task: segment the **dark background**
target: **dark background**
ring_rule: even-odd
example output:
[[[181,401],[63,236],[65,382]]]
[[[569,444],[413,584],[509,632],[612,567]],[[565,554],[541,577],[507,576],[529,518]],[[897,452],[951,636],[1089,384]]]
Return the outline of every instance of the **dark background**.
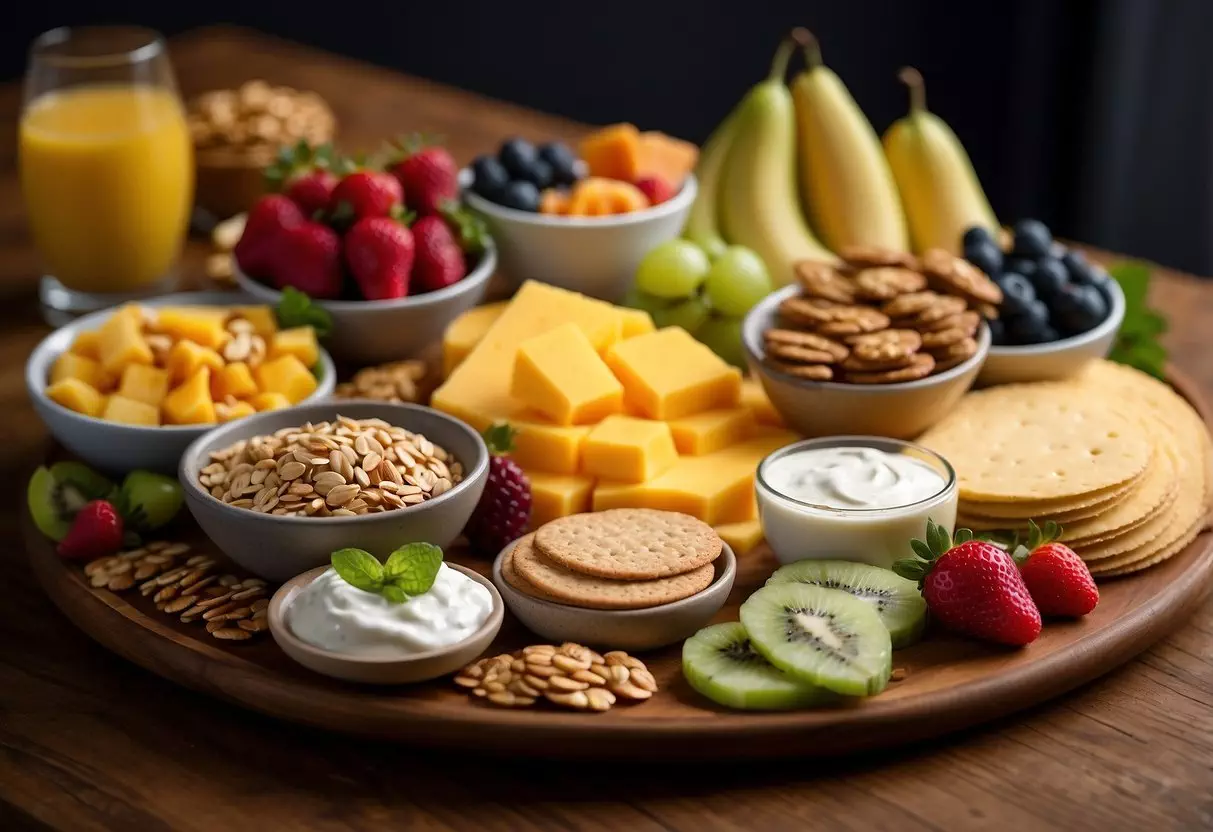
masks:
[[[906,94],[894,77],[899,66],[916,65],[926,77],[929,107],[950,123],[964,144],[1001,220],[1038,216],[1063,235],[1206,275],[1213,272],[1213,88],[1213,3],[1208,0],[966,0],[657,0],[598,4],[561,2],[362,2],[358,3],[204,2],[169,4],[149,0],[26,3],[0,31],[0,77],[20,77],[28,43],[40,31],[70,23],[137,22],[171,34],[206,23],[235,23],[593,124],[625,120],[699,141],[766,70],[776,41],[793,25],[807,25],[821,40],[826,62],[837,71],[880,133],[907,109]]]

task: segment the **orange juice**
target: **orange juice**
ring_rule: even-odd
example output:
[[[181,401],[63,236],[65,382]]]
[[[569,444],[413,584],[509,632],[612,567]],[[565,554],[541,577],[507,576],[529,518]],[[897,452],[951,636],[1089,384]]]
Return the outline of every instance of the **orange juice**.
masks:
[[[136,292],[166,276],[177,258],[187,230],[193,189],[192,145],[180,103],[172,91],[148,85],[101,85],[76,87],[44,95],[28,105],[20,125],[20,173],[32,234],[49,273],[69,288],[85,292]]]

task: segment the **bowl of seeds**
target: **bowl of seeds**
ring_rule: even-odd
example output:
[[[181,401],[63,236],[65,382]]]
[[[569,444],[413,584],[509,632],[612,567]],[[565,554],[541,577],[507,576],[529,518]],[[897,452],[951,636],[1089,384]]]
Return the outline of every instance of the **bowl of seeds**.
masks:
[[[341,401],[267,412],[212,430],[190,445],[181,459],[179,474],[189,509],[205,533],[238,564],[264,578],[279,581],[329,562],[333,550],[350,547],[364,549],[382,559],[408,542],[428,542],[445,548],[459,535],[480,498],[487,477],[489,454],[479,434],[462,422],[425,406],[387,402]]]

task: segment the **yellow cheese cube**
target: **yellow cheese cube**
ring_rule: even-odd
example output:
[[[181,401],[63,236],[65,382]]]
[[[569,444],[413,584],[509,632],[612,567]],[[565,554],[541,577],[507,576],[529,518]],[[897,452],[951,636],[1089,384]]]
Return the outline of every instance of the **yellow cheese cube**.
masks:
[[[104,370],[99,362],[72,352],[68,352],[60,354],[51,367],[50,382],[54,383],[69,378],[77,378],[99,391],[104,392],[112,388],[112,376]]]
[[[652,479],[667,471],[677,461],[677,453],[669,426],[664,423],[627,416],[615,415],[605,419],[589,433],[582,450],[583,471],[588,475],[619,482],[637,483]]]
[[[200,307],[161,307],[156,310],[158,330],[180,340],[187,340],[211,349],[218,349],[231,338],[225,326],[231,312],[225,307]]]
[[[231,317],[236,318],[241,318],[250,322],[253,326],[256,334],[269,341],[278,330],[276,314],[271,307],[263,305],[256,306],[236,306],[231,308]]]
[[[130,425],[151,426],[158,426],[160,422],[160,416],[158,408],[139,400],[128,398],[120,394],[110,396],[101,417],[106,420]]]
[[[167,394],[169,385],[169,375],[166,370],[145,365],[128,365],[123,373],[118,392],[119,396],[144,403],[154,408],[158,408]]]
[[[782,428],[785,424],[782,417],[769,400],[760,381],[753,379],[747,379],[742,383],[741,398],[741,404],[752,412],[756,421],[761,424]]]
[[[753,438],[713,453],[695,457],[680,457],[670,469],[656,478],[637,484],[599,482],[593,493],[593,510],[632,507],[677,511],[693,515],[712,525],[744,521],[754,518],[754,478],[757,466],[768,453],[797,439],[793,433],[768,428],[759,431]]]
[[[303,326],[278,331],[270,340],[269,357],[275,358],[285,355],[294,355],[308,368],[314,367],[318,363],[319,357],[319,347],[314,329],[310,326]]]
[[[206,367],[216,372],[225,367],[225,361],[218,352],[188,340],[179,340],[172,346],[165,361],[165,366],[169,373],[171,383],[178,384],[194,376],[200,368]]]
[[[48,398],[66,408],[88,416],[99,416],[105,404],[105,397],[97,390],[79,378],[69,377],[56,382],[48,386],[45,392]]]
[[[556,475],[539,472],[527,472],[531,485],[532,505],[531,528],[536,528],[552,520],[565,516],[589,511],[594,480],[589,477],[570,475]]]
[[[264,392],[281,392],[294,405],[311,395],[318,386],[318,382],[310,370],[295,355],[285,355],[261,364],[254,371],[260,389]]]
[[[442,343],[443,369],[443,377],[449,376],[456,366],[462,362],[509,305],[508,300],[472,308],[463,313],[448,325],[444,333]]]
[[[259,412],[286,408],[290,407],[291,403],[289,399],[281,393],[275,392],[266,392],[255,395],[248,402]]]
[[[764,536],[761,522],[757,519],[719,525],[715,527],[716,532],[734,551],[736,555],[741,556],[756,548],[762,541]]]
[[[169,424],[192,424],[213,423],[217,420],[214,405],[210,390],[211,369],[203,365],[186,381],[168,393],[161,404],[165,422]]]
[[[259,389],[249,366],[244,362],[234,362],[222,367],[212,374],[211,389],[213,399],[218,402],[224,400],[229,396],[238,399],[245,399],[258,393]]]
[[[99,332],[98,354],[102,366],[106,372],[118,377],[127,364],[154,364],[153,354],[142,333],[142,317],[139,307],[127,306],[112,315],[102,326]]]
[[[623,384],[629,406],[648,418],[671,420],[717,408],[730,408],[737,404],[740,392],[740,373],[679,327],[668,327],[659,331],[617,342],[605,354],[608,365]]]
[[[622,318],[622,338],[626,339],[650,333],[655,330],[655,325],[649,313],[645,310],[620,307],[620,311]]]
[[[670,421],[669,424],[679,455],[700,455],[711,453],[739,442],[749,436],[756,424],[751,410],[743,407],[721,410],[712,410]]]
[[[594,349],[589,340],[576,324],[570,323],[522,342],[518,348],[514,364],[511,392],[520,402],[546,416],[558,425],[592,424],[611,414],[621,412],[623,405],[623,388]]]
[[[215,402],[215,409],[217,421],[223,423],[231,421],[247,416],[252,415],[257,412],[253,405],[245,401],[239,401],[234,404],[230,405],[220,402]],[[266,394],[269,395],[278,395],[276,394]]]
[[[86,330],[78,334],[69,349],[70,352],[95,360],[100,360],[100,352],[101,334],[99,330]]]

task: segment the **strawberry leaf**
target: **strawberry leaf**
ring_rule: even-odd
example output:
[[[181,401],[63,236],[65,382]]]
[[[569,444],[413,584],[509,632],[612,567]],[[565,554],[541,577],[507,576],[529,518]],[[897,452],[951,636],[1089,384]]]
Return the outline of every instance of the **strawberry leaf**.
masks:
[[[495,423],[483,432],[483,436],[490,453],[497,455],[506,454],[513,450],[514,445],[513,438],[518,432],[507,423]]]
[[[484,252],[489,236],[487,227],[481,218],[453,201],[447,200],[441,208],[441,214],[454,231],[462,250],[469,255],[478,256]]]

